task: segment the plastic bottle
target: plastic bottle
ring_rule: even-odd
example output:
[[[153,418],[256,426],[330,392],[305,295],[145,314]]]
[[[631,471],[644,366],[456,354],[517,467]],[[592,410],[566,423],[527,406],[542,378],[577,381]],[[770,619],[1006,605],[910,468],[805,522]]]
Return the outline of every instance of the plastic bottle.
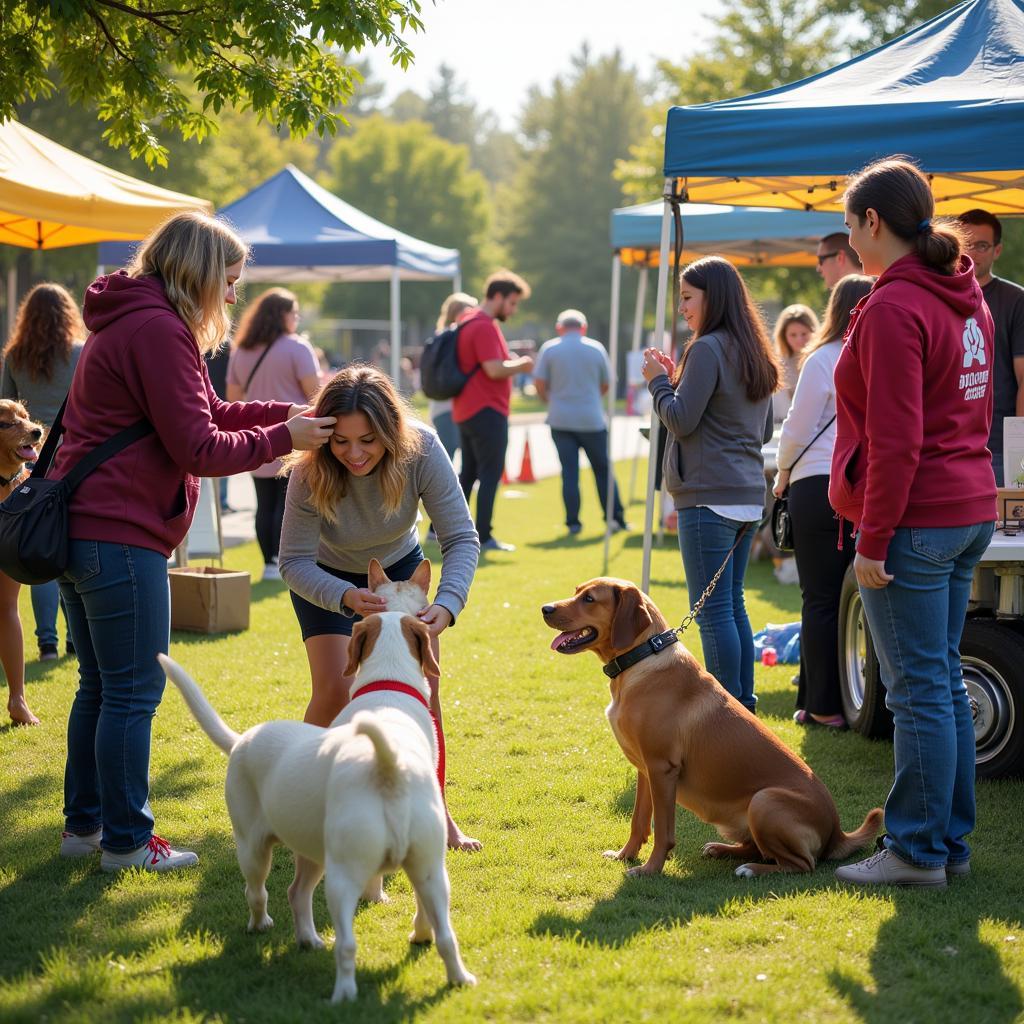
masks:
[[[777,663],[777,652],[774,646],[767,646],[762,649],[761,656],[762,665],[767,666],[775,666]]]

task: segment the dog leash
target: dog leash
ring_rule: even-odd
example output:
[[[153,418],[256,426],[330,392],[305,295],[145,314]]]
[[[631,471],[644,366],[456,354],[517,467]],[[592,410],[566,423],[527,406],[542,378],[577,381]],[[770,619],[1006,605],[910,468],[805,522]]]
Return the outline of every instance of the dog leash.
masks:
[[[736,549],[750,527],[750,523],[744,523],[726,557],[694,605],[678,627],[667,630],[652,637],[604,665],[602,670],[610,678],[614,678],[633,665],[679,641],[683,632],[694,620],[700,612],[705,602],[712,594]]]

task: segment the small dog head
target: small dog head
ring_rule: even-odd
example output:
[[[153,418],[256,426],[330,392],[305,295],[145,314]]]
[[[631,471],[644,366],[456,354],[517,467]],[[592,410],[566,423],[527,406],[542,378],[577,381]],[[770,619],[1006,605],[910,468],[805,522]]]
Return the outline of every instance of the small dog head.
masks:
[[[410,672],[420,684],[425,676],[439,676],[440,668],[432,650],[429,630],[425,624],[411,615],[394,612],[386,612],[368,616],[354,625],[345,674],[351,676],[368,672],[378,679],[393,679],[410,683]]]
[[[11,400],[0,400],[0,474],[9,478],[17,474],[24,463],[33,462],[38,458],[38,446],[44,434],[44,427],[31,419],[26,408],[19,402]]]
[[[645,633],[663,631],[668,625],[651,599],[629,581],[611,578],[596,578],[579,585],[572,598],[544,605],[541,610],[545,621],[549,626],[560,631],[550,647],[558,653],[573,654],[590,648],[605,662],[641,643]]]
[[[388,612],[399,612],[411,615],[427,607],[431,573],[431,566],[429,560],[425,559],[419,564],[408,581],[393,581],[388,577],[379,560],[375,558],[370,560],[368,568],[368,589],[386,600]]]

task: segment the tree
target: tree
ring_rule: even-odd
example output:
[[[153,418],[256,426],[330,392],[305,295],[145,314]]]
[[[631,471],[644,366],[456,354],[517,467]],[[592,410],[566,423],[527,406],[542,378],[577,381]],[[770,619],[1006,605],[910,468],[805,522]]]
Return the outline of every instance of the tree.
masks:
[[[821,13],[840,18],[857,19],[858,29],[855,33],[858,43],[855,51],[862,52],[868,48],[879,45],[929,20],[954,6],[946,0],[824,0],[820,5]]]
[[[551,323],[561,308],[575,307],[585,311],[596,330],[607,324],[609,315],[609,211],[623,203],[622,187],[613,175],[616,159],[637,141],[645,123],[641,86],[635,71],[625,65],[618,52],[592,61],[585,48],[572,59],[570,73],[554,81],[550,93],[532,90],[519,125],[527,147],[509,197],[507,242],[512,268],[526,277],[534,292],[527,311]]]
[[[460,249],[463,281],[468,288],[477,286],[494,256],[489,243],[491,219],[487,185],[482,176],[470,168],[468,149],[439,138],[428,125],[417,120],[399,124],[377,115],[356,124],[350,136],[338,139],[332,154],[333,170],[325,185],[353,206],[395,228],[433,244]],[[341,285],[332,287],[325,299],[325,311],[347,312],[362,317],[387,317],[388,291],[387,285]],[[452,291],[449,283],[418,286],[402,290],[402,318],[432,323],[445,295]]]
[[[386,44],[394,62],[406,68],[413,56],[400,31],[422,31],[420,0],[381,0],[356,4],[348,0],[220,0],[174,9],[156,0],[13,0],[4,4],[0,27],[0,119],[9,119],[23,101],[52,96],[60,79],[74,104],[93,105],[107,126],[102,136],[111,146],[124,147],[151,166],[167,164],[169,153],[160,136],[175,133],[186,139],[207,137],[225,107],[247,109],[296,134],[336,132],[339,108],[352,94],[359,73],[339,59],[335,50],[360,50],[364,44]]]

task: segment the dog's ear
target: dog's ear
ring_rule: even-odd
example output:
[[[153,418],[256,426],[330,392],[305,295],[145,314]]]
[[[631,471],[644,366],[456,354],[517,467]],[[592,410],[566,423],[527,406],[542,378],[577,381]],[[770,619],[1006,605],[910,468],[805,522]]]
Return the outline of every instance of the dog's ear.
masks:
[[[440,668],[433,651],[430,634],[426,624],[412,616],[403,616],[401,624],[402,632],[410,646],[410,650],[421,666],[425,676],[440,676]]]
[[[418,586],[423,590],[424,594],[428,594],[431,577],[431,565],[429,559],[424,559],[419,564],[410,578],[410,581]]]
[[[369,563],[368,568],[368,588],[372,591],[376,591],[378,587],[391,582],[378,559],[372,558]]]
[[[351,638],[348,647],[348,661],[343,674],[347,676],[354,676],[363,658],[363,652],[366,636],[365,620],[354,624]]]
[[[636,586],[616,587],[616,603],[611,626],[611,644],[617,650],[625,650],[632,646],[638,636],[650,626],[653,620],[647,608],[644,596]]]

